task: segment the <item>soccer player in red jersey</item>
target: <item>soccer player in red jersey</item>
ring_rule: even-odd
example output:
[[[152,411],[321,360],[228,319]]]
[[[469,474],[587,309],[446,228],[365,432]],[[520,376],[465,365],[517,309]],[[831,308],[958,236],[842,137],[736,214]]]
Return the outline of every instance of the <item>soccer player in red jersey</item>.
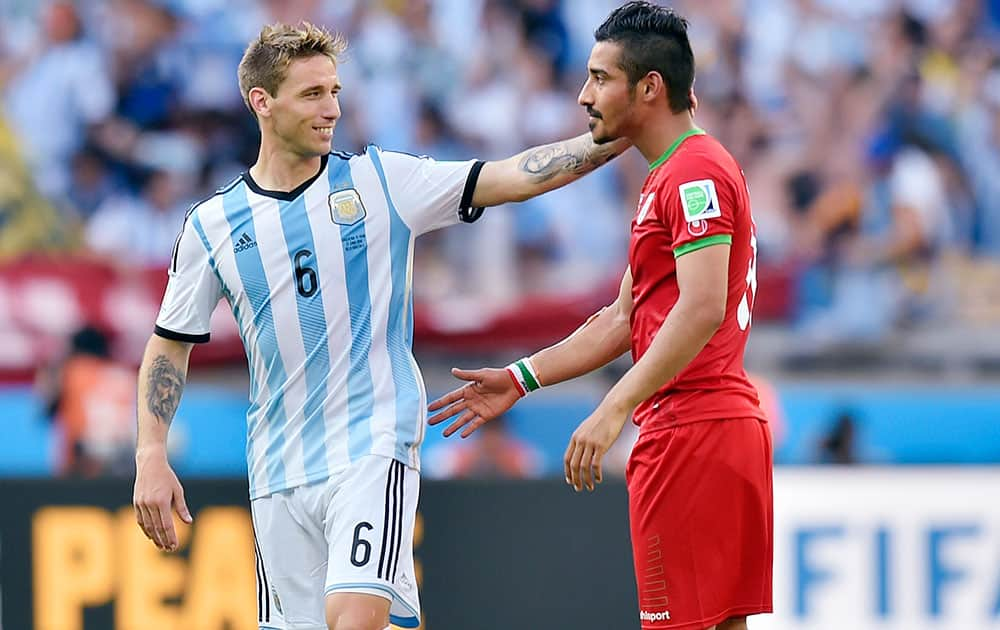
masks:
[[[458,415],[443,433],[448,437],[461,428],[463,437],[507,410],[527,392],[596,370],[631,348],[635,363],[573,434],[564,458],[567,483],[591,490],[602,480],[601,459],[619,435],[630,414],[640,430],[626,470],[632,541],[642,629],[746,629],[746,616],[772,611],[772,443],[765,416],[742,364],[756,288],[756,242],[747,186],[740,167],[722,145],[695,125],[694,64],[685,21],[670,10],[645,2],[630,2],[614,11],[597,30],[579,103],[586,108],[596,143],[627,137],[648,161],[650,170],[632,222],[628,264],[617,299],[563,341],[501,369],[453,370],[454,375],[470,382],[431,404],[433,425]]]

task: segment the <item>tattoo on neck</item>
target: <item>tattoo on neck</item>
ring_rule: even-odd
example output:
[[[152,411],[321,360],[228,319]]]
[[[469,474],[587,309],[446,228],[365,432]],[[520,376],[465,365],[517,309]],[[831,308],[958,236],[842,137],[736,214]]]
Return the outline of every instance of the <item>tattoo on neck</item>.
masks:
[[[156,418],[158,422],[169,425],[171,423],[179,403],[184,383],[184,375],[165,355],[159,355],[153,361],[148,374],[147,395],[147,408]]]
[[[582,175],[606,163],[623,151],[611,145],[596,145],[588,134],[582,137],[542,146],[528,151],[519,161],[519,168],[533,177],[538,182],[544,182],[562,173]]]

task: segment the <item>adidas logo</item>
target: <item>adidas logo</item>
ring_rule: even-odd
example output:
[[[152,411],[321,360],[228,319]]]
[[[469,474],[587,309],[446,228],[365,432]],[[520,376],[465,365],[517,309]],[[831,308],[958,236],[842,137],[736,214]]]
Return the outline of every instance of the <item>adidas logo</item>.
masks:
[[[234,252],[239,253],[246,250],[257,246],[257,244],[248,234],[244,232],[238,241],[235,242],[234,247]]]

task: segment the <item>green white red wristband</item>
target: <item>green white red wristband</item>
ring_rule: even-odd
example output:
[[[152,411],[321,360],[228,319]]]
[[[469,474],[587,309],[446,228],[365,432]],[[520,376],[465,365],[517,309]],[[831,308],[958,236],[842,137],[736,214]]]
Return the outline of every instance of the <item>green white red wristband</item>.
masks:
[[[529,358],[525,357],[516,361],[505,368],[512,380],[516,388],[522,397],[531,392],[541,388],[542,386],[532,365]]]

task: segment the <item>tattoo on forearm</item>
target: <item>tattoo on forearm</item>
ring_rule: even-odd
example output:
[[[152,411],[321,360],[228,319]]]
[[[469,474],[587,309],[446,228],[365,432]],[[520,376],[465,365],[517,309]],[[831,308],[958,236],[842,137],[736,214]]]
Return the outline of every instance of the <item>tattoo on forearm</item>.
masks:
[[[544,182],[562,173],[582,175],[606,163],[618,155],[623,149],[615,149],[612,145],[606,144],[599,145],[594,143],[588,135],[583,138],[576,138],[539,147],[528,151],[519,162],[519,168],[530,175],[538,182]]]
[[[184,385],[184,375],[165,355],[159,355],[153,361],[148,373],[147,394],[147,408],[156,417],[158,422],[169,425],[172,421],[180,400],[181,393]]]

